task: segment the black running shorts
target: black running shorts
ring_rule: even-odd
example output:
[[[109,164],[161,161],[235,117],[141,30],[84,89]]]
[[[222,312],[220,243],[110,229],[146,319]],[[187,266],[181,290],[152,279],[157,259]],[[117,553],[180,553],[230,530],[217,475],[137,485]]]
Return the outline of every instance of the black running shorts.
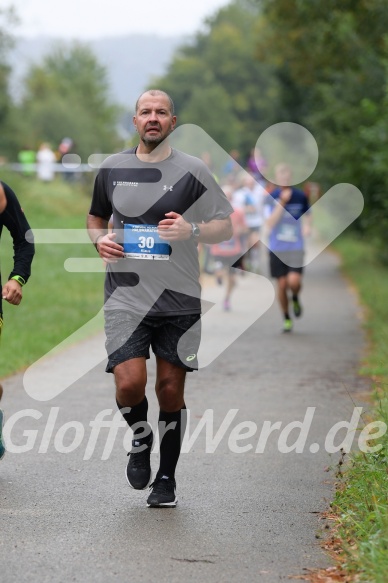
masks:
[[[198,369],[197,357],[200,341],[200,314],[194,314],[174,316],[145,316],[141,322],[136,326],[136,316],[129,311],[114,310],[105,312],[105,320],[106,348],[108,355],[108,363],[105,371],[111,373],[116,365],[131,359],[141,357],[150,358],[150,346],[155,355],[190,372]],[[193,330],[188,330],[197,323]]]
[[[270,251],[269,253],[270,265],[270,269],[271,277],[276,278],[284,277],[290,272],[303,273],[303,266],[304,250],[291,251],[281,252],[276,254]]]

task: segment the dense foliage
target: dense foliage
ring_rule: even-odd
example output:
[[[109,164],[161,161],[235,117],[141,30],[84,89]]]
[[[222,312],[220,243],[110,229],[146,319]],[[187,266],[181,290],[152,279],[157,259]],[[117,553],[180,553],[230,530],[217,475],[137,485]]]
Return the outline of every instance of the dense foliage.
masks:
[[[12,40],[11,31],[16,19],[15,15],[11,9],[5,9],[0,7],[0,130],[0,157],[4,146],[7,142],[5,132],[12,104],[8,89],[9,83],[10,68],[7,64],[6,57],[8,49],[12,46]]]
[[[207,20],[206,30],[197,34],[194,41],[181,48],[171,63],[165,76],[151,81],[150,86],[159,86],[174,96],[180,123],[192,123],[200,126],[219,144],[226,150],[237,149],[242,154],[242,159],[246,159],[261,133],[275,120],[276,110],[277,82],[271,65],[259,61],[255,55],[258,41],[257,27],[259,22],[260,12],[251,2],[245,2],[240,0],[221,9],[211,18]]]
[[[116,150],[120,143],[116,129],[119,109],[109,102],[109,88],[105,68],[99,64],[91,50],[85,45],[75,43],[70,45],[57,44],[41,64],[31,66],[24,82],[24,91],[21,103],[13,104],[8,110],[5,122],[3,146],[8,158],[15,159],[18,151],[23,148],[37,149],[42,142],[48,142],[55,150],[63,138],[70,137],[74,143],[74,149],[85,163],[90,155],[95,152],[111,152]]]
[[[380,257],[388,264],[388,207],[387,198],[388,180],[386,171],[387,153],[387,114],[388,14],[385,0],[329,0],[325,2],[302,0],[256,0],[263,10],[260,38],[256,54],[260,61],[274,64],[280,84],[279,109],[285,112],[291,121],[297,121],[311,130],[320,147],[320,160],[317,176],[325,187],[340,182],[349,182],[356,185],[364,194],[365,210],[357,225],[360,230],[375,238],[380,247]]]

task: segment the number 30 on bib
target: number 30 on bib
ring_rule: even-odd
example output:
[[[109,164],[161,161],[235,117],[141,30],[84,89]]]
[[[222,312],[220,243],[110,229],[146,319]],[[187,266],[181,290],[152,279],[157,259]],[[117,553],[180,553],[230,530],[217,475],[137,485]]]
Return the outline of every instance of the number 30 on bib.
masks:
[[[144,225],[124,224],[124,256],[128,258],[151,260],[168,260],[170,255],[170,245],[165,241],[161,240],[157,232],[157,225]]]

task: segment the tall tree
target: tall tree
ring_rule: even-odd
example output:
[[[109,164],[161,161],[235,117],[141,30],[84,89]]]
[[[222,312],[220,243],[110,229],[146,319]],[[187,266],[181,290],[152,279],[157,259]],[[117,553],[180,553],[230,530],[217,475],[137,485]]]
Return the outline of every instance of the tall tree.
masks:
[[[261,132],[273,123],[276,107],[276,82],[272,73],[272,66],[259,62],[255,55],[257,40],[257,28],[261,10],[250,0],[238,0],[221,9],[211,18],[207,19],[205,30],[197,34],[193,42],[180,48],[164,76],[152,81],[151,85],[157,85],[171,93],[176,103],[180,121],[198,124],[206,131],[226,150],[239,149],[245,160],[254,146]]]
[[[388,229],[381,228],[381,216],[387,216],[386,194],[388,183],[385,170],[377,160],[381,160],[385,149],[380,138],[388,132],[388,120],[385,114],[387,102],[386,95],[387,79],[388,45],[387,41],[388,17],[385,0],[328,0],[324,2],[305,0],[256,0],[263,8],[263,17],[257,52],[257,57],[264,62],[272,62],[280,85],[280,111],[288,116],[289,120],[301,123],[313,132],[320,149],[320,159],[316,176],[326,188],[338,182],[351,182],[360,188],[364,196],[365,210],[356,226],[378,232],[388,244]]]
[[[0,7],[0,155],[6,154],[8,143],[8,119],[12,106],[12,104],[8,89],[9,83],[10,68],[7,62],[7,52],[12,47],[13,39],[10,31],[17,21],[16,14],[11,8],[7,9]]]
[[[71,137],[75,144],[77,152],[85,162],[92,152],[114,152],[120,143],[116,128],[119,108],[110,103],[106,70],[97,61],[93,53],[87,46],[76,43],[71,45],[57,45],[50,55],[46,56],[42,64],[32,66],[25,80],[25,92],[21,107],[23,114],[23,127],[19,127],[23,140],[36,145],[46,140],[56,147],[65,136]]]

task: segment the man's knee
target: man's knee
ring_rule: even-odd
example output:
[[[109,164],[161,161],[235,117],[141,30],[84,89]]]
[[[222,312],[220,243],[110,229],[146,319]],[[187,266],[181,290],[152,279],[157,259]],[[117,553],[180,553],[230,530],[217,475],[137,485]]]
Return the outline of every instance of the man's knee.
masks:
[[[183,404],[183,390],[181,386],[173,379],[165,378],[166,379],[159,380],[156,387],[157,398],[158,398],[160,408],[164,411],[169,412],[173,412],[178,410],[182,408]]]
[[[125,394],[129,394],[136,393],[144,389],[145,387],[144,383],[143,383],[134,379],[125,379],[121,378],[116,380],[116,391]]]
[[[301,274],[297,272],[290,272],[288,276],[288,285],[292,291],[298,291],[301,286]]]
[[[119,367],[115,367],[114,372],[116,388],[116,397],[119,403],[132,406],[144,398],[146,383],[147,380],[146,375],[143,370],[132,370],[127,367]]]

